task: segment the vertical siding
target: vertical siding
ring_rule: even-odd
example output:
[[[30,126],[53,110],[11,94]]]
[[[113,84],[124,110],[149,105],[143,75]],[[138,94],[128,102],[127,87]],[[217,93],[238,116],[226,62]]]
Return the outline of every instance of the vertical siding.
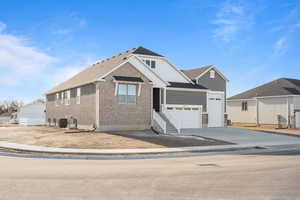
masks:
[[[207,102],[207,93],[205,92],[184,91],[171,90],[167,90],[166,101],[167,104],[171,104],[190,105],[202,105],[203,107],[203,111],[206,112]]]

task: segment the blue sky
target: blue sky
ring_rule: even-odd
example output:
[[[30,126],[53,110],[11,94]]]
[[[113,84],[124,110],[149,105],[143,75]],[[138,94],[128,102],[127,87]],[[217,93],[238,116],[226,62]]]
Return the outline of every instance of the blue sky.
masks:
[[[28,0],[24,1],[10,0],[2,0],[0,6],[0,100],[15,99],[27,102],[42,97],[43,93],[96,61],[112,56],[124,51],[141,45],[165,56],[182,70],[210,64],[216,65],[230,80],[228,87],[229,96],[280,77],[300,78],[300,0],[267,0],[237,1],[197,0],[129,1],[92,1]]]

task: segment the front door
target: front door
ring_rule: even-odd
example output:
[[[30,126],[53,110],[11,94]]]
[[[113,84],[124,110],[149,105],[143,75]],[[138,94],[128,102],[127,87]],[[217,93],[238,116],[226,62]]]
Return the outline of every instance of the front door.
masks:
[[[153,108],[156,112],[160,112],[160,89],[158,88],[153,88]]]

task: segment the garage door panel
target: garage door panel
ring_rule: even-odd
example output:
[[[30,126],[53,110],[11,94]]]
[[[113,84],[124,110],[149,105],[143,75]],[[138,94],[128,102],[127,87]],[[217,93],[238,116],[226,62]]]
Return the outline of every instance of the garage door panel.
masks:
[[[188,105],[166,105],[166,107],[165,111],[170,119],[169,120],[174,123],[175,127],[186,128],[201,128],[202,126],[202,106],[194,105],[196,106]]]
[[[208,93],[207,108],[208,106],[208,127],[223,127],[224,125],[224,93]]]
[[[300,128],[300,112],[296,112],[296,128]]]

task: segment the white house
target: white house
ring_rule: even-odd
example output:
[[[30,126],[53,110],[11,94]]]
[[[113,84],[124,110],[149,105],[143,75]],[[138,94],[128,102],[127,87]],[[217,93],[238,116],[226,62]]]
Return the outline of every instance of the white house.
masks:
[[[18,121],[20,125],[45,125],[46,120],[45,115],[45,103],[42,101],[36,101],[29,104],[27,104],[21,107],[18,112]]]
[[[242,93],[238,94],[227,99],[227,108],[228,118],[234,123],[247,123],[260,125],[264,124],[269,125],[280,125],[284,127],[295,127],[300,128],[300,80],[295,79],[283,78],[278,79]]]

